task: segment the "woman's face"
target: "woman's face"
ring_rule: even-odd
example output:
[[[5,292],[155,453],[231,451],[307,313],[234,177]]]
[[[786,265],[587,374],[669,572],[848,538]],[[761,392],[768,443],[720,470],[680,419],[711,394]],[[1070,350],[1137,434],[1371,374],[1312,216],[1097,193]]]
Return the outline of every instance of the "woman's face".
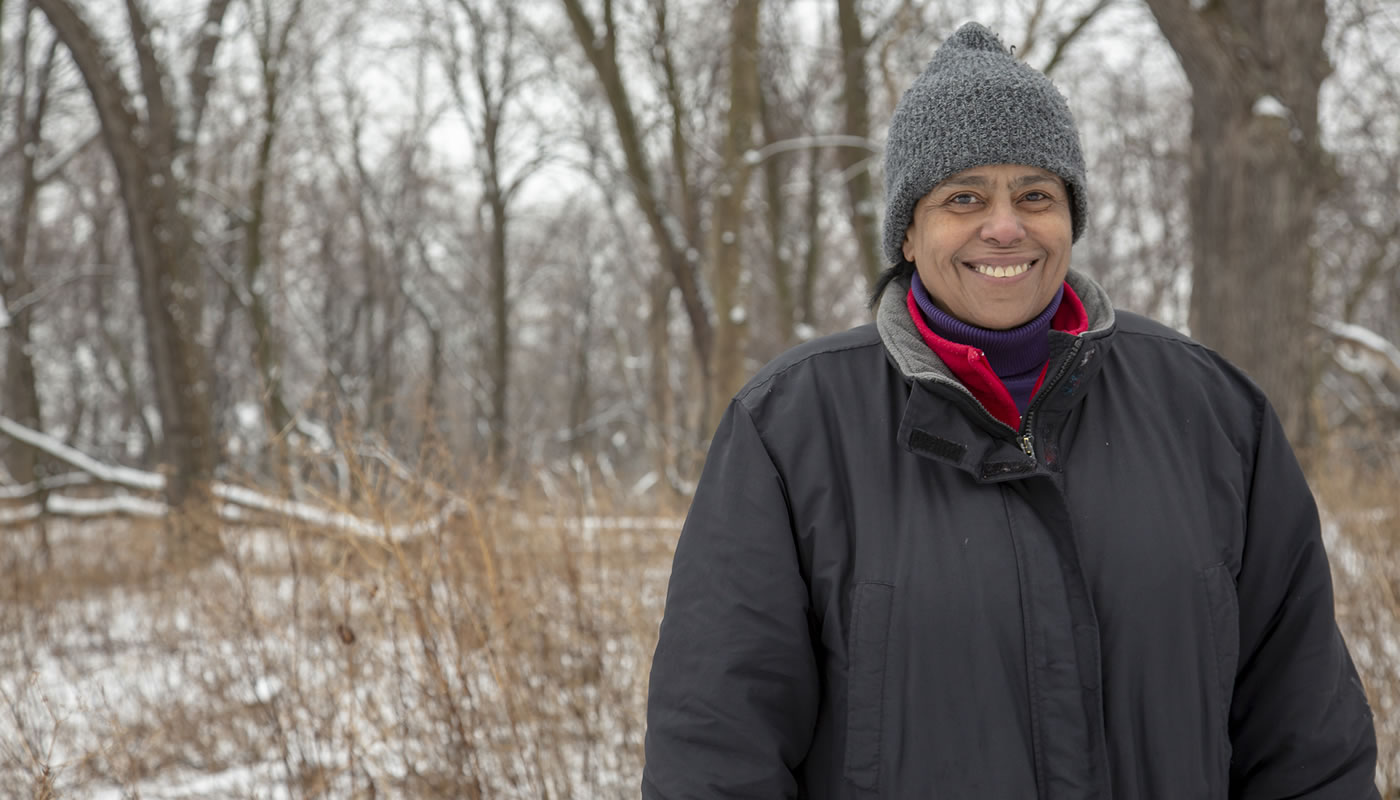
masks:
[[[1073,240],[1069,192],[1060,177],[1039,168],[1016,165],[990,165],[962,171],[943,181],[917,203],[903,245],[904,256],[914,263],[921,280],[934,303],[955,318],[981,328],[1001,330],[1020,326],[1042,313],[1066,278]]]

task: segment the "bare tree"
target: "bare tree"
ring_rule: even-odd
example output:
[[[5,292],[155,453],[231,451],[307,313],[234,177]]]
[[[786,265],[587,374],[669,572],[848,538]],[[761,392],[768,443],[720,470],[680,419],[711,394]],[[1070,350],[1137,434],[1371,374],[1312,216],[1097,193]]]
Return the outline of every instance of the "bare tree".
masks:
[[[674,216],[666,206],[656,184],[655,169],[644,148],[642,131],[631,95],[623,79],[618,56],[617,25],[611,0],[603,2],[600,22],[595,22],[583,8],[581,0],[561,0],[575,36],[603,88],[610,107],[625,161],[632,193],[645,219],[660,257],[679,291],[689,324],[693,347],[708,395],[710,367],[713,362],[714,330],[709,308],[702,294],[695,263],[685,255],[687,248],[674,230]]]
[[[1255,378],[1277,406],[1289,436],[1300,446],[1309,443],[1307,406],[1316,373],[1306,341],[1311,323],[1314,254],[1309,241],[1320,199],[1337,180],[1321,141],[1318,114],[1319,88],[1332,69],[1322,46],[1328,17],[1325,0],[1212,0],[1204,3],[1185,0],[1148,0],[1149,6],[1176,53],[1192,87],[1191,204],[1193,272],[1190,323],[1192,334],[1230,358]]]
[[[443,65],[457,108],[467,123],[475,149],[475,167],[482,184],[482,208],[486,222],[489,307],[491,320],[487,362],[490,387],[487,420],[490,431],[487,460],[498,465],[507,460],[512,350],[512,338],[508,235],[511,201],[543,161],[544,153],[520,163],[510,164],[509,141],[517,133],[516,118],[521,92],[530,78],[521,67],[520,34],[523,22],[514,3],[495,0],[447,0],[444,18]],[[467,42],[460,41],[459,32],[464,22]]]
[[[729,399],[742,385],[747,377],[744,360],[749,311],[745,299],[744,269],[740,236],[748,185],[752,169],[749,156],[753,129],[759,118],[758,41],[759,0],[736,0],[731,13],[729,57],[729,113],[723,150],[719,189],[714,203],[710,251],[713,265],[711,283],[718,319],[711,390],[704,429],[712,430]]]
[[[254,341],[255,362],[261,378],[264,416],[274,437],[288,429],[292,415],[285,397],[282,348],[269,303],[264,244],[270,184],[273,180],[272,163],[275,145],[280,132],[286,86],[293,78],[290,62],[291,38],[298,32],[305,5],[304,0],[290,0],[281,21],[271,0],[249,0],[249,8],[258,62],[262,94],[260,117],[262,127],[253,167],[253,178],[244,224],[243,285],[231,295],[240,299],[249,321]]]
[[[6,415],[25,426],[40,430],[40,402],[36,383],[32,332],[36,288],[31,278],[28,260],[30,230],[40,186],[38,162],[41,151],[43,123],[49,102],[51,79],[58,44],[56,40],[46,48],[36,74],[30,75],[31,12],[27,6],[22,14],[18,45],[18,71],[19,92],[14,105],[14,135],[19,164],[19,199],[5,241],[0,244],[0,298],[9,323],[1,327],[5,337],[5,380],[0,392],[0,406]],[[38,461],[33,449],[0,439],[0,463],[18,483],[27,484],[35,480]]]
[[[37,297],[29,263],[31,227],[42,182],[39,165],[45,116],[48,110],[58,43],[55,39],[44,50],[36,74],[30,75],[31,6],[24,6],[18,45],[19,92],[14,105],[15,144],[19,165],[19,200],[7,241],[0,243],[0,314],[8,318],[0,327],[5,340],[3,385],[0,389],[0,408],[10,418],[33,429],[40,429],[42,416],[35,365],[33,329]],[[46,503],[46,489],[39,483],[45,472],[36,450],[8,439],[0,439],[0,466],[17,484],[34,486],[36,501]],[[41,556],[46,565],[52,555],[47,526],[41,519],[37,525]]]
[[[880,271],[884,260],[881,254],[877,207],[874,196],[873,182],[866,165],[873,156],[862,149],[844,147],[836,150],[846,181],[849,217],[862,271],[872,285]],[[856,0],[837,0],[839,35],[843,60],[843,86],[841,100],[844,111],[844,134],[865,139],[870,138],[869,102],[866,56],[869,43],[863,30]]]
[[[139,0],[126,0],[127,25],[140,83],[139,94],[128,88],[104,43],[68,0],[35,0],[78,67],[94,103],[105,143],[118,177],[139,284],[146,342],[161,420],[163,456],[168,466],[167,494],[172,506],[202,517],[212,502],[210,485],[219,450],[213,431],[207,360],[200,332],[203,310],[201,265],[191,223],[183,203],[192,169],[190,144],[199,128],[212,78],[211,65],[222,34],[222,18],[231,0],[209,0],[188,74],[189,97],[185,109],[178,108],[171,94],[171,76]]]

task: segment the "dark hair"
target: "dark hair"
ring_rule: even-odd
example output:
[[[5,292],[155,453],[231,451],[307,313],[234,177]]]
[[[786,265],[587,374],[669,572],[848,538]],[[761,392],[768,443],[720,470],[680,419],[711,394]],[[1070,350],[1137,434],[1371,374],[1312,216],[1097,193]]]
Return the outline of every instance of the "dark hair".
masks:
[[[901,259],[900,263],[890,266],[877,277],[873,290],[869,298],[869,309],[875,310],[885,289],[893,282],[897,280],[910,278],[915,273],[915,264],[905,259]]]

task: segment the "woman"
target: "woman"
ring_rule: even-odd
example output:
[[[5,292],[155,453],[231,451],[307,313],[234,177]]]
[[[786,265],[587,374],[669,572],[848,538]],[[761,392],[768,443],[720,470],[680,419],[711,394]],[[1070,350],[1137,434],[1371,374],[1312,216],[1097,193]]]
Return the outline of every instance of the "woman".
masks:
[[[1065,101],[1043,75],[1014,59],[988,30],[972,23],[945,42],[894,111],[887,146],[884,251],[892,266],[876,290],[876,323],[803,345],[768,365],[737,395],[719,426],[678,547],[652,673],[644,798],[1372,798],[1376,752],[1370,710],[1334,620],[1329,574],[1313,500],[1272,409],[1254,383],[1215,353],[1143,317],[1115,311],[1100,286],[1070,269],[1071,247],[1085,226],[1087,199],[1080,143]]]

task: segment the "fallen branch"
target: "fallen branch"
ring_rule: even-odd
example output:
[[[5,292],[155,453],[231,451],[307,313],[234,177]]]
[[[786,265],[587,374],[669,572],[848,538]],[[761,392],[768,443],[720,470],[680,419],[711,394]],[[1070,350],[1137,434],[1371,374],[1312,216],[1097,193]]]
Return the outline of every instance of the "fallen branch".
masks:
[[[0,485],[0,502],[25,500],[36,496],[41,492],[78,485],[89,485],[95,482],[90,474],[79,472],[73,472],[60,475],[50,476],[28,484],[20,484]]]
[[[166,483],[164,475],[125,467],[104,464],[51,436],[29,428],[0,415],[0,432],[92,476],[102,482],[134,489],[160,492],[164,490]]]
[[[128,494],[124,489],[150,493],[163,491],[166,479],[158,473],[103,463],[56,439],[0,415],[1,432],[81,471],[22,486],[0,486],[0,500],[18,503],[32,501],[13,507],[0,508],[0,527],[26,523],[45,515],[88,517],[119,515],[159,519],[170,513],[167,503],[151,496]],[[468,508],[468,502],[438,486],[416,480],[409,468],[378,447],[364,451],[363,455],[376,458],[403,481],[424,486],[425,492],[440,504],[431,516],[411,523],[389,524],[350,513],[277,497],[250,488],[217,481],[212,484],[213,495],[221,501],[217,513],[226,523],[247,524],[258,514],[267,514],[285,521],[348,532],[357,535],[401,541],[435,533]],[[513,519],[515,526],[535,528],[561,528],[570,530],[675,531],[683,521],[668,517],[560,517],[517,514]],[[77,497],[51,491],[55,488],[96,483],[107,484],[117,490],[107,497]]]

